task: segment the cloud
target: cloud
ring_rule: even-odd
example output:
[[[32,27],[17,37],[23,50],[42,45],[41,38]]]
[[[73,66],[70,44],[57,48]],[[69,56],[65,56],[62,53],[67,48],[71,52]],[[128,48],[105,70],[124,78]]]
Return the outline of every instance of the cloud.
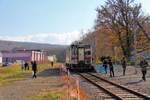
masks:
[[[78,40],[80,39],[81,35],[79,31],[72,31],[74,32],[59,33],[34,33],[26,35],[22,35],[10,36],[0,36],[0,40],[4,40],[15,41],[30,42],[46,43],[54,44],[58,44],[67,45],[71,44],[73,41]]]

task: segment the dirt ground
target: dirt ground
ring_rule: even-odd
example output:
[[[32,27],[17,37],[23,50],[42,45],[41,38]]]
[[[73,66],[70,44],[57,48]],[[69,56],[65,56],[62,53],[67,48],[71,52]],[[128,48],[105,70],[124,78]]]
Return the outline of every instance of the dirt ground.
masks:
[[[35,97],[33,96],[36,96],[41,95],[47,92],[61,92],[64,97],[65,97],[65,92],[64,83],[61,81],[60,81],[58,69],[49,69],[45,70],[43,72],[39,72],[36,79],[32,79],[32,77],[29,77],[24,80],[16,81],[13,82],[0,87],[0,100],[32,100],[30,99]]]
[[[40,96],[44,95],[48,93],[57,94],[57,93],[61,95],[56,96],[58,97],[52,100],[66,100],[67,98],[67,87],[65,81],[61,79],[59,69],[48,69],[38,73],[38,75],[36,79],[31,79],[33,78],[29,75],[25,76],[26,78],[27,79],[11,82],[11,83],[0,86],[0,100],[50,100],[48,99],[42,99],[38,98],[38,96]],[[150,86],[149,88],[150,82],[150,70],[148,70],[147,77],[147,81],[145,82],[141,80],[141,73],[140,68],[135,68],[131,66],[128,66],[126,72],[126,76],[123,76],[122,73],[121,66],[119,70],[115,70],[115,77],[111,78],[109,77],[109,73],[105,74],[101,74],[101,75],[109,80],[116,82],[122,85],[126,86],[135,90],[141,92],[145,94],[150,95]],[[86,93],[84,94],[85,91],[83,89],[82,95],[85,95]],[[35,99],[36,96],[38,99]]]

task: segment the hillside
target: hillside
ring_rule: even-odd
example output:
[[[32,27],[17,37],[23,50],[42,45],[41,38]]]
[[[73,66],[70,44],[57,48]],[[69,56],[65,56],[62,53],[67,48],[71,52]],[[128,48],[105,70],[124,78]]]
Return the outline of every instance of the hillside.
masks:
[[[20,42],[10,41],[6,41],[0,40],[0,51],[7,50],[7,51],[15,49],[34,49],[47,50],[49,54],[50,55],[51,55],[55,54],[57,57],[59,61],[64,61],[65,55],[65,51],[67,47],[66,45],[59,45],[45,44],[40,43],[28,42]]]

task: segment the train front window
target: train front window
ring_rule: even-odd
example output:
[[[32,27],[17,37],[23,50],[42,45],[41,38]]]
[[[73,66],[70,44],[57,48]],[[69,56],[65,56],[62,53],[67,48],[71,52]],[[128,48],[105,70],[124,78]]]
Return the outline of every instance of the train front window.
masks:
[[[91,55],[91,52],[90,51],[86,51],[85,54],[86,55]]]

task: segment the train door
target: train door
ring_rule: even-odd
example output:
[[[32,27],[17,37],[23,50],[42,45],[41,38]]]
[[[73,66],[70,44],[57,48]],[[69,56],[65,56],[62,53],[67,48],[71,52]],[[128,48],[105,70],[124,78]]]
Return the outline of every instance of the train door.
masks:
[[[85,58],[84,52],[84,48],[80,47],[79,49],[78,47],[78,61],[80,62],[84,62],[84,56]]]

